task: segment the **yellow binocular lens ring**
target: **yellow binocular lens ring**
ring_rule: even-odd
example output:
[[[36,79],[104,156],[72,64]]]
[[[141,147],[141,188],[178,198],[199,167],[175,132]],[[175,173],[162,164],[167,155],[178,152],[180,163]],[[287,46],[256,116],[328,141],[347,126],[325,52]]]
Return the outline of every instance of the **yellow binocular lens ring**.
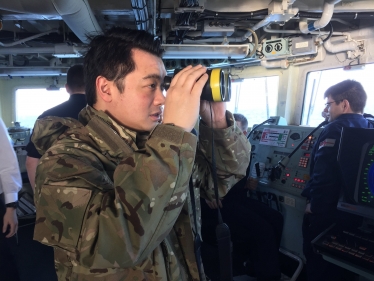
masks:
[[[213,101],[217,102],[222,101],[222,99],[220,83],[220,82],[224,83],[222,82],[224,81],[220,81],[221,75],[221,69],[214,69],[211,71],[210,84],[210,89],[211,87]]]

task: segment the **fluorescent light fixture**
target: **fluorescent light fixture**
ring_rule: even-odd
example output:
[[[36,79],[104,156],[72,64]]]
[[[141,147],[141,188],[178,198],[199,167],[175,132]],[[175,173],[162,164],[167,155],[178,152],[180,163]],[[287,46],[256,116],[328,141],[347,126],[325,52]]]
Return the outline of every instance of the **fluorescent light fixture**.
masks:
[[[70,67],[0,67],[0,76],[53,76],[66,75],[69,68]]]
[[[81,48],[74,46],[70,46],[66,44],[56,44],[54,48],[55,48],[54,53],[52,54],[54,57],[61,58],[77,58],[82,57],[82,54],[80,52],[82,48]]]
[[[229,59],[243,59],[248,55],[249,51],[249,45],[186,45],[182,44],[178,45],[170,44],[163,44],[162,47],[165,51],[163,55],[163,59]]]
[[[78,53],[75,54],[71,53],[66,53],[62,54],[52,54],[54,57],[59,58],[77,58],[82,57],[82,54]]]

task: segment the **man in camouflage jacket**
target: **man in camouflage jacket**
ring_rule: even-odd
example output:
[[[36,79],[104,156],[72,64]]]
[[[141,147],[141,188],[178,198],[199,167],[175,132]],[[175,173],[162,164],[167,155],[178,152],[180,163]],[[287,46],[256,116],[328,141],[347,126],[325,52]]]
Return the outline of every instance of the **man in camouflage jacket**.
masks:
[[[79,122],[69,118],[47,117],[38,121],[35,127],[33,141],[43,156],[37,169],[35,198],[37,210],[37,217],[34,239],[54,247],[56,269],[59,280],[200,280],[196,263],[193,244],[195,230],[192,216],[191,200],[195,200],[199,220],[199,195],[213,201],[213,188],[209,163],[211,158],[211,131],[213,126],[220,196],[224,196],[235,182],[245,175],[245,168],[248,164],[250,147],[246,139],[236,126],[231,113],[226,111],[223,103],[211,104],[212,118],[210,118],[209,103],[202,102],[200,108],[199,144],[190,132],[199,113],[199,98],[203,86],[207,80],[206,69],[201,66],[187,67],[175,76],[165,99],[162,93],[162,82],[165,72],[160,56],[161,52],[154,51],[158,42],[147,32],[115,28],[93,39],[85,60],[86,90],[88,105],[80,114]],[[191,173],[195,190],[195,198],[190,198],[188,184]],[[161,109],[165,103],[163,123],[159,125]],[[99,48],[113,48],[113,41],[117,48],[110,52]],[[95,60],[104,65],[95,68]],[[132,65],[126,72],[124,65]],[[105,61],[97,58],[101,56],[106,57]]]

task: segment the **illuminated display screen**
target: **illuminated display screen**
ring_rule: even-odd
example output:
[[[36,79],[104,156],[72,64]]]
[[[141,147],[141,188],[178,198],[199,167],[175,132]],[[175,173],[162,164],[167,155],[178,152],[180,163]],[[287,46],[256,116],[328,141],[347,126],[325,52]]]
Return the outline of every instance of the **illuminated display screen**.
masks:
[[[358,194],[359,195],[358,199],[360,203],[369,206],[374,207],[374,145],[372,145],[367,149],[362,166],[361,173],[359,181]]]

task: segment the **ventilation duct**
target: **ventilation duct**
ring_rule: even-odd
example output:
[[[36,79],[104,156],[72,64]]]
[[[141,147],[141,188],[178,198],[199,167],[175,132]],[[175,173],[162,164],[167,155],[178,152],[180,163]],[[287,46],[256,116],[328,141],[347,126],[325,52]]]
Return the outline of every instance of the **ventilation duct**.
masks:
[[[0,9],[20,13],[30,13],[47,16],[60,16],[68,26],[83,43],[89,43],[88,35],[95,35],[101,33],[102,31],[91,9],[87,0],[37,0],[39,1],[31,0],[14,0],[10,1],[1,1],[0,5]]]

